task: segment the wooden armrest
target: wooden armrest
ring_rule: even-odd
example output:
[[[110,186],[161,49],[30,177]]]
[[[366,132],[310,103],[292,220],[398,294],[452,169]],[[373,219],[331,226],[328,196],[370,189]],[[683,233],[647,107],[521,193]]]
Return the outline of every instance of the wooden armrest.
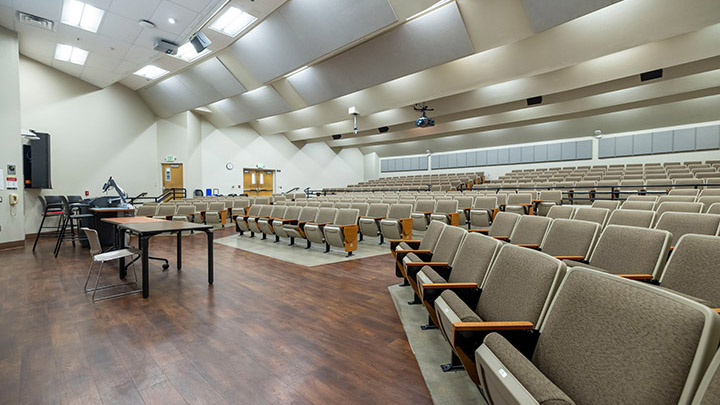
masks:
[[[399,253],[433,253],[429,250],[414,250],[410,249],[412,250],[397,250],[394,252]]]
[[[654,277],[650,274],[618,274],[617,276],[633,280],[652,280],[653,278]]]
[[[533,329],[533,323],[525,321],[507,321],[505,322],[459,322],[453,323],[453,328],[455,332],[470,331],[508,330],[529,330]]]
[[[300,225],[300,224],[304,225],[308,223],[310,223],[313,221],[298,221],[297,224]]]
[[[281,219],[281,222],[282,224],[295,222],[296,223],[297,223],[297,219]]]
[[[471,229],[467,231],[469,232],[473,232],[477,233],[488,234],[489,230],[481,230],[475,229]]]
[[[583,256],[556,256],[554,257],[560,260],[571,260],[580,261],[585,259],[585,257]]]
[[[720,314],[720,308],[712,308],[712,310],[719,314]]]
[[[389,241],[391,242],[389,243],[399,243],[404,242],[409,244],[412,243],[421,243],[421,240],[409,240],[397,239],[393,239]]]
[[[534,249],[539,247],[539,245],[537,244],[518,244],[517,246],[521,247],[532,248]]]
[[[433,214],[433,212],[423,212],[424,215],[429,215]]]
[[[433,267],[434,266],[446,266],[450,265],[446,262],[409,262],[404,264],[404,265],[408,267],[427,266]]]
[[[376,217],[364,216],[360,216],[360,218],[370,218],[376,220],[381,220],[387,218],[385,217]]]
[[[321,226],[332,225],[332,222],[328,222],[324,223],[313,223],[316,225]]]
[[[500,240],[509,240],[509,236],[493,236],[493,238]]]
[[[477,283],[467,282],[469,283],[436,283],[422,284],[422,288],[425,290],[436,289],[448,289],[471,288],[476,288],[478,287]]]

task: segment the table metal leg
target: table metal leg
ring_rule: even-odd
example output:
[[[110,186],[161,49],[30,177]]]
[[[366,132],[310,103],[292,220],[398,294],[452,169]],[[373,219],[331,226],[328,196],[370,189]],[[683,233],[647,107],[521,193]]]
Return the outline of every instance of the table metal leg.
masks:
[[[182,266],[182,231],[177,232],[177,269],[180,270]]]
[[[148,253],[149,237],[141,235],[139,236],[140,242],[140,246],[142,254],[142,292],[143,298],[147,298],[149,295],[149,260]]]
[[[213,247],[213,232],[207,228],[204,232],[207,234],[208,252],[208,282],[211,286],[214,281],[214,270]]]
[[[115,226],[115,234],[116,238],[115,243],[115,249],[121,249],[125,248],[125,230]],[[125,279],[127,275],[127,269],[125,261],[125,258],[120,258],[119,261],[119,269],[120,267],[119,276],[120,279]]]

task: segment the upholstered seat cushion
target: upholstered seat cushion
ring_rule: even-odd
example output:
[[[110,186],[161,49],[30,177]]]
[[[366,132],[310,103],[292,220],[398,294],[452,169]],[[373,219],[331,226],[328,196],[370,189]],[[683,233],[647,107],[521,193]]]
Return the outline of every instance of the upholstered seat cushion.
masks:
[[[573,400],[537,369],[537,367],[525,357],[516,349],[503,337],[497,333],[491,333],[485,338],[484,343],[505,367],[541,405],[565,405],[576,404]]]
[[[447,281],[435,271],[435,270],[428,266],[424,266],[421,270],[421,274],[422,273],[433,283],[446,283]]]
[[[451,310],[452,310],[459,319],[464,322],[482,322],[482,320],[477,313],[476,313],[461,300],[454,292],[450,290],[445,290],[440,296]]]

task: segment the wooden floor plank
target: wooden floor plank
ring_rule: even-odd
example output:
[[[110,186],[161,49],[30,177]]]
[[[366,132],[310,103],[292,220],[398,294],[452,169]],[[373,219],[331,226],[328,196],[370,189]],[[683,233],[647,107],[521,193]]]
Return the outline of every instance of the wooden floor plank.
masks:
[[[151,254],[169,257],[171,268],[163,271],[158,262],[151,261],[149,300],[136,295],[92,304],[83,290],[89,259],[88,250],[66,244],[56,260],[52,255],[53,240],[44,238],[33,255],[29,248],[0,251],[0,330],[0,396],[6,403],[251,403],[255,404],[368,403],[421,404],[432,403],[386,287],[399,281],[394,277],[392,258],[390,254],[320,266],[307,267],[215,244],[215,285],[207,286],[205,235],[183,237],[183,270],[174,270],[175,238],[156,237],[151,240]],[[215,231],[215,238],[234,235],[232,228]],[[116,282],[112,267],[100,282]],[[272,240],[268,240],[268,251],[273,249]]]

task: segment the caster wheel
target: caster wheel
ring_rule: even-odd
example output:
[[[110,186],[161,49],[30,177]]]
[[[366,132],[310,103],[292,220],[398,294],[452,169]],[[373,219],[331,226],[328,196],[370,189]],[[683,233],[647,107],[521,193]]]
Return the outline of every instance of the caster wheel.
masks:
[[[169,268],[169,264],[165,263],[167,264],[163,264],[162,267],[163,269],[167,270]]]

